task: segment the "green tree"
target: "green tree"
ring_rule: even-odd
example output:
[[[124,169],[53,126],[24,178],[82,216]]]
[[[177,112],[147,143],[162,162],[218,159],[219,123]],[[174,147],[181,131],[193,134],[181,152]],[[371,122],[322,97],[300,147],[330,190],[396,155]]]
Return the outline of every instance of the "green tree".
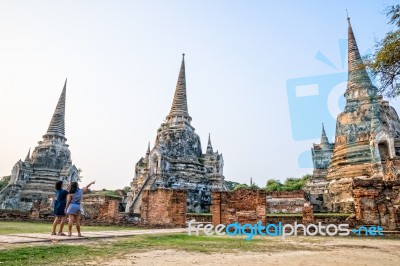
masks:
[[[390,7],[386,11],[386,15],[390,19],[389,23],[397,26],[396,30],[389,31],[383,39],[377,43],[373,54],[365,58],[366,65],[378,82],[378,86],[379,92],[389,98],[393,98],[400,95],[400,22],[400,5],[395,5]]]
[[[242,184],[238,183],[233,189],[234,191],[244,189],[249,189],[256,190],[261,188],[256,184],[254,183],[251,185],[250,186],[246,184]]]
[[[304,175],[303,177],[299,178],[287,178],[284,183],[283,185],[283,189],[281,190],[290,191],[299,190],[303,189],[303,188],[307,182],[309,177],[309,175]]]
[[[268,179],[265,189],[268,192],[278,191],[281,191],[283,186],[279,180],[271,179],[269,181]]]
[[[249,189],[250,187],[246,184],[237,184],[233,189],[234,191],[244,189]]]
[[[240,183],[232,181],[225,181],[225,183],[227,187],[230,191],[234,190],[235,187],[240,184]]]
[[[10,180],[11,176],[3,176],[5,177],[1,177],[0,180],[0,190],[1,190],[6,186],[7,186]]]
[[[299,178],[290,177],[285,180],[283,184],[278,180],[272,179],[268,180],[265,189],[267,192],[280,191],[290,191],[299,190],[303,189],[303,188],[307,182],[310,176],[311,175],[304,175],[303,177]]]
[[[256,184],[254,183],[250,185],[249,188],[255,190],[260,189],[260,187]]]
[[[400,26],[400,6],[398,3],[397,5],[391,6],[387,9],[386,15],[390,17],[390,19],[389,23],[397,25],[399,28]]]

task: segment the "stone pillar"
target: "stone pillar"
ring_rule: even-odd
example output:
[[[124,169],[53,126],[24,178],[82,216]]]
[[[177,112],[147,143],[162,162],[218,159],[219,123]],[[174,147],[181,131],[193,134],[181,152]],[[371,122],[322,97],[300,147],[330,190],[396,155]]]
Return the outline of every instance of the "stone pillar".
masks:
[[[304,203],[303,212],[303,224],[306,224],[315,223],[315,219],[314,215],[313,208],[309,202],[308,203]]]
[[[212,217],[212,224],[215,226],[219,224],[221,224],[221,192],[213,192],[212,195],[212,205],[211,209]]]

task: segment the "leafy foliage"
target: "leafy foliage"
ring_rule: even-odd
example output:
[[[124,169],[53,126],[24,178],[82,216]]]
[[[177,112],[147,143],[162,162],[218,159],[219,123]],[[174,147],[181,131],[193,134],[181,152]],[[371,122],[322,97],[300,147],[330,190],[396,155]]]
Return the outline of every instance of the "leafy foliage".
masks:
[[[304,175],[304,176],[300,178],[296,178],[292,177],[286,179],[283,184],[278,180],[272,179],[268,180],[265,189],[267,192],[280,191],[290,191],[299,190],[303,189],[303,188],[307,182],[310,175]]]
[[[292,177],[288,178],[282,184],[280,180],[274,179],[272,179],[268,180],[264,189],[268,192],[279,191],[290,191],[299,190],[303,189],[303,188],[307,182],[310,176],[311,175],[304,175],[303,177],[297,178]],[[244,189],[251,189],[255,190],[260,188],[257,184],[253,183],[252,185],[243,184],[236,182],[230,181],[226,181],[227,185],[229,189],[234,191]]]
[[[234,190],[235,186],[239,185],[240,183],[232,181],[225,181],[225,183],[227,187],[230,191]]]
[[[92,190],[87,194],[102,195],[107,196],[115,198],[121,198],[121,195],[115,190],[111,190],[104,189],[100,190]]]
[[[400,5],[398,4],[394,6],[390,6],[387,10],[386,15],[391,18],[390,19],[389,23],[397,25],[399,28],[400,26]]]
[[[249,189],[250,187],[246,184],[238,184],[234,187],[233,191],[234,189],[234,191],[244,189]]]
[[[259,189],[261,188],[256,184],[254,183],[249,186],[249,187],[254,190]]]
[[[247,189],[249,189],[256,190],[261,188],[256,184],[254,183],[251,185],[250,186],[246,184],[240,184],[238,183],[234,188],[233,190],[237,191],[235,190]]]
[[[11,176],[3,176],[5,177],[1,177],[0,180],[0,190],[1,190],[6,186],[7,186],[11,178]]]
[[[387,33],[383,40],[377,42],[374,53],[372,55],[365,58],[366,65],[378,82],[379,92],[389,98],[393,98],[400,95],[400,29],[396,29]],[[389,23],[393,24],[400,27],[400,5],[390,6],[386,13],[386,14],[390,19]]]
[[[270,179],[269,181],[268,179],[265,189],[267,192],[279,191],[282,191],[283,184],[278,180],[273,179]]]

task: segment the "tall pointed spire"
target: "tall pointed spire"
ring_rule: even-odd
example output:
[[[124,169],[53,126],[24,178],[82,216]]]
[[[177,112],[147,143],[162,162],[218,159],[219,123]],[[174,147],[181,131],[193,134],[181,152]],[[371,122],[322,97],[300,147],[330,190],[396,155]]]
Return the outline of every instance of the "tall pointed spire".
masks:
[[[182,61],[181,65],[178,79],[174,96],[173,101],[168,118],[176,116],[181,116],[186,117],[191,119],[188,113],[188,112],[186,89],[185,67],[184,56],[186,54],[183,54]]]
[[[47,131],[46,135],[51,135],[60,136],[65,138],[65,110],[66,94],[66,90],[67,80],[66,78],[65,83],[63,89],[58,102],[52,118]]]
[[[377,90],[373,85],[369,77],[364,64],[362,60],[352,28],[349,17],[347,17],[348,23],[348,82],[346,94],[347,96],[349,95],[348,91],[355,89],[365,89],[368,95],[376,94]]]
[[[30,149],[31,151],[30,147],[27,155],[25,159],[25,161],[29,161],[30,159]]]
[[[210,137],[210,132],[209,134],[207,148],[206,153],[209,154],[213,154],[213,150]]]
[[[325,128],[324,130],[324,125],[322,122],[322,128],[321,141],[321,145],[322,147],[326,147],[329,146],[329,141],[326,135]]]
[[[150,153],[150,142],[148,142],[148,147],[146,153],[146,157],[148,157]]]

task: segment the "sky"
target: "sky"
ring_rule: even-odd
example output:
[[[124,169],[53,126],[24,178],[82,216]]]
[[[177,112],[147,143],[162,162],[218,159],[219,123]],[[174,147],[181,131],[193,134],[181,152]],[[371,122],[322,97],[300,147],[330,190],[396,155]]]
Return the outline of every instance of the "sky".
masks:
[[[128,186],[133,179],[135,163],[145,154],[149,140],[153,148],[157,129],[170,111],[182,56],[185,52],[186,77],[189,113],[205,153],[209,132],[214,149],[223,154],[225,179],[248,184],[251,176],[256,185],[264,186],[267,180],[301,176],[312,172],[310,149],[313,143],[318,143],[323,122],[330,141],[334,139],[335,119],[343,104],[342,96],[346,88],[347,52],[347,8],[361,54],[373,51],[375,43],[392,28],[383,12],[387,6],[394,5],[397,1],[317,1],[195,0],[103,1],[96,0],[78,1],[3,1],[0,6],[0,176],[9,175],[15,163],[26,156],[29,148],[34,148],[46,132],[64,83],[67,77],[66,134],[74,165],[83,170],[82,185],[96,179],[95,189],[116,189]],[[400,111],[400,101],[392,100],[391,105]]]

